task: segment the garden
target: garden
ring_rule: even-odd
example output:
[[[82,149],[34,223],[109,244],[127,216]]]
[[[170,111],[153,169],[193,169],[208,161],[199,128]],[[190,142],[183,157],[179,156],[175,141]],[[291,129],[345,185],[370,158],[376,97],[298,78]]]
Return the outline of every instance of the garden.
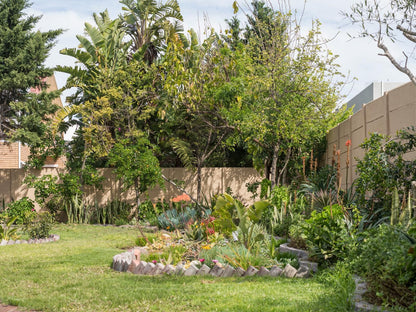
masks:
[[[228,30],[218,33],[207,27],[203,41],[193,29],[183,33],[179,4],[173,0],[160,5],[154,1],[122,0],[123,14],[112,20],[107,11],[93,14],[94,25],[86,22],[84,35],[77,36],[79,47],[61,50],[61,54],[75,59],[76,66],[57,66],[54,70],[69,74],[65,89],[76,90],[67,99],[68,106],[58,107],[52,103],[60,92],[48,92],[41,78],[53,73],[42,64],[62,29],[43,33],[31,31],[39,18],[28,17],[21,12],[30,5],[26,0],[0,0],[0,16],[6,16],[0,35],[4,40],[27,39],[0,45],[0,55],[10,66],[0,83],[0,107],[8,116],[0,124],[0,138],[23,143],[30,147],[30,157],[24,168],[24,187],[33,190],[33,198],[25,197],[0,201],[0,299],[2,303],[44,311],[167,311],[241,311],[355,311],[355,275],[367,282],[366,301],[393,311],[416,311],[416,161],[408,158],[416,147],[415,128],[402,129],[393,137],[372,133],[360,146],[364,152],[356,167],[357,177],[352,185],[343,182],[341,168],[351,166],[349,157],[341,164],[341,147],[334,145],[331,165],[319,165],[326,148],[325,136],[329,129],[348,118],[351,112],[345,108],[336,108],[341,97],[342,77],[337,68],[336,58],[325,46],[318,20],[306,32],[296,14],[275,9],[264,1],[253,1],[245,12],[246,25],[235,16],[227,21]],[[251,167],[262,173],[263,179],[244,186],[252,196],[250,202],[239,199],[231,187],[221,194],[203,194],[202,173],[203,167]],[[99,196],[105,177],[100,174],[100,168],[111,168],[118,183],[118,194],[133,193],[134,201],[113,197],[105,203],[87,197],[91,189]],[[195,192],[188,192],[189,184],[163,176],[162,167],[184,167],[195,175]],[[176,187],[177,197],[151,201],[148,190],[167,183]],[[36,175],[47,159],[65,159],[66,168],[55,175]],[[151,270],[175,268],[175,274],[149,275],[147,269],[140,274],[132,274],[145,262]],[[125,253],[134,255],[124,270],[117,269],[116,256]],[[72,125],[77,130],[69,141],[63,141],[64,134]],[[286,250],[284,245],[307,255],[303,259]],[[189,269],[209,273],[187,277]],[[233,7],[236,14],[243,6],[236,0]],[[284,277],[286,268],[294,270],[291,278]],[[36,64],[25,64],[34,52]],[[22,92],[34,87],[39,88],[39,93]],[[344,142],[349,155],[351,140]]]

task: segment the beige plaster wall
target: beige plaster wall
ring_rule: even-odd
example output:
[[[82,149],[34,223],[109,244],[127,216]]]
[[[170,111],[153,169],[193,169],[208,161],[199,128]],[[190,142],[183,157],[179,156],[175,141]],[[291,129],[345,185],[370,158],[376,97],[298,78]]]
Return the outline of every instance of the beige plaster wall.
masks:
[[[246,184],[261,180],[262,178],[254,168],[202,168],[202,186],[203,194],[209,199],[213,195],[225,192],[228,186],[230,187],[234,195],[245,203],[251,203],[251,194],[247,192]],[[52,168],[44,168],[41,170],[34,170],[26,171],[23,169],[0,169],[0,201],[4,200],[6,203],[27,196],[34,200],[34,190],[29,188],[22,182],[29,173],[41,176],[49,174],[56,175],[64,169]],[[104,179],[102,190],[92,188],[86,189],[87,196],[87,200],[91,203],[97,202],[103,204],[110,200],[119,198],[133,203],[135,200],[134,190],[129,190],[123,193],[120,187],[120,183],[111,169],[100,169]],[[196,197],[196,174],[183,168],[163,168],[162,171],[167,178],[178,181],[183,181],[183,188],[192,196]],[[164,189],[157,187],[149,191],[148,198],[154,202],[164,199],[168,200],[183,193],[172,185],[166,182]],[[148,196],[142,196],[141,200],[146,200]]]
[[[395,135],[397,131],[403,128],[416,125],[416,87],[411,82],[400,87],[387,92],[381,97],[363,106],[363,108],[335,128],[331,129],[327,136],[327,147],[325,157],[326,164],[331,164],[334,144],[341,152],[341,171],[342,187],[346,187],[347,165],[346,167],[347,152],[346,141],[351,140],[351,145],[349,153],[350,165],[348,169],[348,186],[357,176],[356,171],[357,159],[361,159],[364,155],[364,151],[359,145],[374,132],[387,135]],[[415,153],[406,157],[416,157]]]

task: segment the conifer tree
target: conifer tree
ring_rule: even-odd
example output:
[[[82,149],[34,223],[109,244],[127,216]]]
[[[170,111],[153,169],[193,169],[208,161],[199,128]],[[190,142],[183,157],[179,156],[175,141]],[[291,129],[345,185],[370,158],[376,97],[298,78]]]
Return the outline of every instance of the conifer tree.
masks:
[[[45,138],[48,132],[47,122],[58,107],[51,102],[60,94],[57,92],[47,93],[44,78],[52,75],[53,71],[45,66],[45,61],[61,30],[52,30],[45,32],[35,30],[35,26],[41,17],[28,15],[24,11],[32,5],[26,0],[0,0],[0,139],[10,141],[20,141],[36,149],[45,144]]]

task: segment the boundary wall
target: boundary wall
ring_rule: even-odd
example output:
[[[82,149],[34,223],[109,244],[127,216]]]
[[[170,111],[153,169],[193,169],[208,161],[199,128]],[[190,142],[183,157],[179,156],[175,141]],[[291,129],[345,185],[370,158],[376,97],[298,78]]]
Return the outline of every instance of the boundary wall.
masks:
[[[202,168],[202,193],[209,199],[212,195],[223,193],[230,187],[234,195],[245,203],[252,203],[251,193],[247,192],[246,184],[262,180],[262,176],[253,168]],[[57,168],[44,168],[40,170],[10,169],[0,169],[0,206],[3,202],[8,203],[26,196],[34,200],[34,189],[26,186],[23,182],[24,178],[29,174],[33,174],[39,177],[48,174],[56,176],[65,170]],[[92,187],[85,189],[87,196],[87,202],[94,203],[96,200],[100,205],[114,199],[120,199],[131,203],[135,203],[135,194],[133,189],[122,192],[121,185],[112,169],[100,169],[101,173],[104,178],[102,190],[96,189]],[[197,183],[196,173],[187,170],[183,168],[163,168],[162,173],[168,178],[175,181],[183,181],[183,188],[192,196],[196,197]],[[169,183],[165,182],[165,190],[158,187],[151,189],[148,193],[149,199],[156,203],[159,200],[169,200],[183,193]],[[145,194],[141,199],[145,201],[148,197]]]
[[[362,159],[365,152],[360,146],[364,139],[369,137],[371,133],[377,133],[394,136],[398,130],[411,126],[416,126],[416,87],[412,83],[408,83],[402,86],[385,93],[382,97],[366,104],[357,112],[348,119],[329,131],[327,135],[327,146],[324,160],[324,164],[331,164],[333,152],[333,146],[336,145],[336,149],[341,151],[341,173],[342,187],[344,188],[346,184],[346,173],[347,147],[345,144],[347,140],[351,140],[349,155],[350,162],[348,176],[348,185],[350,186],[357,176],[356,171],[357,163],[357,159]],[[416,159],[416,152],[412,152],[405,155],[409,159]]]

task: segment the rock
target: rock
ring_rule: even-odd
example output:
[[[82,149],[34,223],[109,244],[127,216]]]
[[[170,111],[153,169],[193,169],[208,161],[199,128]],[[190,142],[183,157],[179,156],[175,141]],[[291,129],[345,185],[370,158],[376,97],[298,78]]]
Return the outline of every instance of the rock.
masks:
[[[28,242],[28,244],[34,244],[35,242],[35,240],[33,239],[29,239]]]
[[[262,266],[257,273],[258,276],[270,276],[270,271],[266,268]]]
[[[191,265],[193,265],[197,267],[201,264],[201,262],[197,260],[193,260],[191,263]]]
[[[8,241],[3,239],[2,238],[0,245],[0,246],[4,246],[7,245]]]
[[[16,240],[15,243],[16,244],[21,244],[21,241],[20,240]]]
[[[239,267],[236,269],[236,275],[239,276],[244,276],[245,272],[245,270],[243,268]]]
[[[287,264],[282,272],[282,275],[289,278],[292,278],[296,276],[297,271],[294,267],[289,264]]]
[[[316,273],[318,270],[318,263],[304,260],[300,260],[299,263],[300,266],[306,266],[312,271]]]
[[[310,276],[310,268],[306,266],[304,266],[302,265],[297,271],[295,277],[302,278],[306,278]]]
[[[287,252],[295,255],[300,259],[308,259],[309,257],[309,255],[307,251],[290,247],[289,247],[287,243],[279,246],[279,251],[280,253]]]
[[[113,258],[113,265],[112,263],[113,270],[121,272],[122,270],[121,256],[119,255],[115,255]]]
[[[55,234],[53,234],[52,237],[53,241],[56,241],[60,240],[60,236]]]
[[[189,267],[184,273],[185,276],[194,276],[199,270],[192,262],[191,265]]]
[[[147,265],[143,271],[142,274],[145,275],[150,275],[151,272],[155,269],[156,265],[152,263],[147,263]]]
[[[220,277],[222,274],[224,270],[224,268],[222,268],[222,266],[218,263],[210,270],[209,274],[213,276]]]
[[[170,235],[168,234],[163,233],[162,235],[161,233],[161,239],[167,241],[172,239]]]
[[[149,275],[157,275],[161,274],[165,266],[162,264],[161,263],[157,263],[154,268],[150,273],[149,271]]]
[[[127,272],[129,272],[134,273],[137,268],[140,264],[140,260],[132,260],[132,261],[127,270]]]
[[[185,269],[181,263],[177,264],[175,272],[176,275],[183,275],[186,269]]]
[[[15,241],[13,240],[9,240],[7,243],[7,245],[14,245],[15,243]]]
[[[207,265],[203,264],[201,268],[199,270],[196,275],[200,275],[201,276],[209,274],[210,270],[211,270]]]
[[[133,251],[133,260],[138,260],[140,262],[141,253],[140,249],[135,248]]]
[[[132,273],[134,274],[138,274],[140,275],[144,274],[143,271],[144,273],[147,267],[147,262],[143,261],[140,261],[139,265],[136,268]]]
[[[22,239],[21,244],[28,244],[28,241],[27,240],[23,240]]]
[[[224,277],[230,277],[236,274],[236,271],[232,266],[228,265],[224,268],[224,270],[221,276]]]
[[[283,271],[280,267],[276,266],[272,266],[272,268],[270,270],[270,276],[275,277],[279,276],[281,275]]]
[[[175,269],[176,269],[174,266],[169,264],[168,266],[167,264],[162,272],[163,273],[168,274],[166,275],[171,275],[175,273]]]
[[[259,271],[259,270],[252,266],[249,266],[244,275],[242,276],[252,276],[256,275]]]

